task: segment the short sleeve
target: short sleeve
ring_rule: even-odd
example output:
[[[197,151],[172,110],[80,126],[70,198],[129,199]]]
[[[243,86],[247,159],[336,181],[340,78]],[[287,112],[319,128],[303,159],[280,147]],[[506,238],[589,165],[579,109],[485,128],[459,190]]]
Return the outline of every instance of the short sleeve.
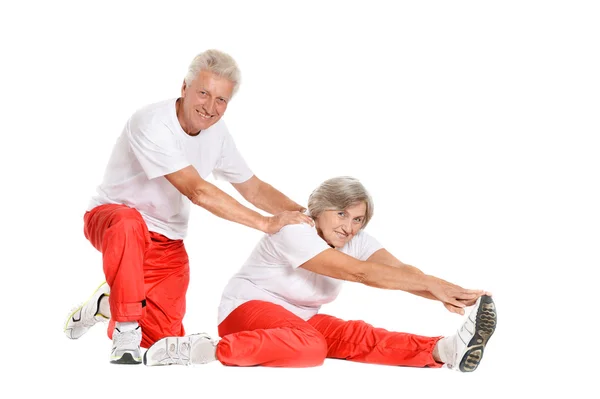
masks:
[[[371,255],[383,247],[375,238],[371,236],[367,233],[362,230],[350,241],[348,249],[347,254],[353,257],[362,261],[366,261]]]
[[[190,165],[184,152],[174,134],[167,125],[161,122],[143,124],[138,122],[133,117],[128,123],[126,130],[131,150],[141,165],[148,178],[151,179],[178,171]]]
[[[225,129],[224,140],[222,146],[221,156],[217,164],[213,170],[214,177],[219,180],[224,180],[233,183],[241,183],[246,181],[252,177],[253,173],[238,150],[232,137],[229,132]]]
[[[330,248],[325,241],[318,236],[315,228],[307,224],[285,225],[278,233],[271,235],[271,239],[277,251],[293,268],[297,268],[303,264],[316,256],[320,253]]]

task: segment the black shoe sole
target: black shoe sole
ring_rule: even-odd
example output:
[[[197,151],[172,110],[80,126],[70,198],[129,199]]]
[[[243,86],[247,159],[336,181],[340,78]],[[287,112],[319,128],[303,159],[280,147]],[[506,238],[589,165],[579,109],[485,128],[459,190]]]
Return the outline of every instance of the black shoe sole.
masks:
[[[475,332],[471,340],[468,344],[468,348],[459,365],[460,372],[472,372],[477,368],[483,356],[484,349],[487,343],[494,332],[497,324],[497,314],[495,305],[493,299],[489,296],[482,296],[477,313],[475,324]]]
[[[115,364],[124,364],[131,365],[138,364],[142,363],[138,360],[135,360],[131,354],[129,353],[125,353],[120,359],[112,360],[111,359],[110,363]]]

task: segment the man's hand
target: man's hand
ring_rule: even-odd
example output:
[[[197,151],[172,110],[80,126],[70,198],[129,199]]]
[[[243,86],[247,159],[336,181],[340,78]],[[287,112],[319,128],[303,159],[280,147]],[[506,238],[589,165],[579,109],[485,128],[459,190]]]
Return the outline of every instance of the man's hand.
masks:
[[[468,302],[474,304],[475,302],[480,296],[485,294],[485,291],[481,290],[474,290],[466,289],[441,279],[433,277],[430,284],[429,290],[432,295],[443,303],[446,308],[452,312],[462,314],[464,314],[464,311],[461,313],[457,311],[467,306]],[[455,308],[453,309],[448,307],[447,305]]]
[[[267,217],[267,221],[265,225],[264,232],[268,234],[272,234],[277,233],[280,229],[286,225],[291,224],[295,224],[306,223],[314,227],[314,222],[311,218],[304,214],[300,212],[296,211],[285,211],[271,217]]]

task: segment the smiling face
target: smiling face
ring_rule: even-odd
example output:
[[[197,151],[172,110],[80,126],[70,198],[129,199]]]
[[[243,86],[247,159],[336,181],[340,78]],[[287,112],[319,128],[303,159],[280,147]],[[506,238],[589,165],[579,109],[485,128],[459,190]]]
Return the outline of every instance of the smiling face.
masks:
[[[181,126],[186,133],[191,135],[195,135],[215,124],[223,115],[231,98],[234,86],[233,82],[225,78],[219,76],[209,71],[201,70],[189,86],[184,82],[181,92],[181,98],[176,102],[177,116]]]
[[[349,242],[360,230],[364,223],[366,212],[366,203],[361,201],[350,206],[343,210],[331,210],[323,211],[315,220],[315,224],[319,235],[331,246],[335,248],[341,248]]]

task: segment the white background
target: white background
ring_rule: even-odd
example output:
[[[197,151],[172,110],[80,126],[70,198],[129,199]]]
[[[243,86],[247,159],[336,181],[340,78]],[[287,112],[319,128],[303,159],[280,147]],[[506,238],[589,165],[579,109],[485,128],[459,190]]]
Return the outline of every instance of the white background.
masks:
[[[62,397],[183,397],[281,398],[334,397],[507,397],[556,393],[576,397],[595,396],[591,373],[597,369],[598,348],[595,270],[599,265],[599,202],[600,12],[593,1],[421,1],[415,2],[343,1],[254,2],[211,1],[169,2],[7,2],[0,5],[1,81],[2,259],[2,398],[45,394]],[[429,273],[467,287],[493,291],[499,314],[498,328],[477,371],[468,375],[441,370],[388,367],[329,360],[322,367],[307,369],[227,368],[216,362],[199,368],[116,366],[108,364],[110,344],[101,325],[76,342],[65,339],[61,328],[70,308],[88,297],[103,278],[100,254],[82,237],[82,215],[101,178],[112,147],[129,115],[143,105],[177,96],[189,61],[208,47],[227,51],[238,61],[244,80],[224,119],[254,173],[303,205],[321,180],[340,175],[358,176],[375,198],[375,216],[367,230],[399,258]],[[217,218],[202,209],[194,209],[186,242],[192,270],[185,324],[188,331],[216,333],[216,313],[222,287],[245,259],[262,233]],[[463,320],[437,303],[405,294],[347,284],[338,300],[322,309],[339,317],[362,319],[381,327],[432,336],[452,334]],[[217,182],[221,188],[240,199],[230,186]]]

